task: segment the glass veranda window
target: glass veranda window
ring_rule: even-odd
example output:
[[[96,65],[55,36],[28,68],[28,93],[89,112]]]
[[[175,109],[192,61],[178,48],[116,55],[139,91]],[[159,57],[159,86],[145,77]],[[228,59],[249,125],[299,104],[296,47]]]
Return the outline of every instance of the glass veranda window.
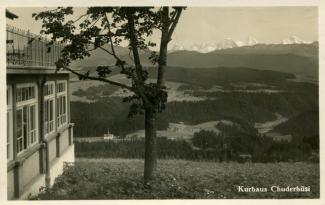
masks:
[[[44,89],[44,116],[45,134],[53,133],[55,125],[53,124],[55,123],[54,120],[55,116],[54,115],[54,102],[55,97],[54,92],[54,82],[49,82],[45,84]]]
[[[17,102],[17,106],[15,114],[16,116],[16,124],[17,150],[17,154],[27,149],[37,142],[37,110],[36,85],[17,85],[17,92],[16,96]]]
[[[45,123],[45,133],[48,134],[54,131],[54,99],[47,99],[49,100],[45,100],[44,107]]]
[[[13,128],[12,111],[12,87],[9,85],[7,85],[7,159],[9,160],[13,159]]]
[[[17,127],[16,125],[17,145],[17,152],[19,153],[34,144],[37,140],[36,119],[35,114],[35,104],[31,104],[33,105],[26,105],[17,109],[16,113]]]
[[[66,111],[66,96],[64,95],[57,97],[57,117],[58,127],[62,126],[62,125],[66,124],[67,120]]]
[[[56,106],[57,112],[56,110],[57,116],[57,126],[60,127],[65,124],[67,123],[67,81],[65,80],[61,81],[58,81],[56,85],[57,98],[56,99]]]

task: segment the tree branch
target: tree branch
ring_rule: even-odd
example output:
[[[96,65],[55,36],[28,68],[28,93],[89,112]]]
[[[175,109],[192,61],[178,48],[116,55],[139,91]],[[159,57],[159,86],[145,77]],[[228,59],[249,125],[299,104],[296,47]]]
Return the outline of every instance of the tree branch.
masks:
[[[127,89],[134,92],[134,88],[130,86],[114,81],[104,78],[97,77],[93,76],[89,76],[89,75],[82,74],[70,68],[66,67],[62,68],[64,69],[71,72],[72,73],[78,76],[79,77],[81,77],[87,79],[100,81],[104,82],[117,86]]]
[[[89,15],[90,14],[85,13],[87,14],[84,14],[80,16],[75,20],[71,21],[74,23],[75,23],[81,19],[82,18]]]
[[[168,35],[168,41],[172,40],[171,39],[171,37],[175,29],[181,15],[183,8],[174,8],[176,9],[176,13],[177,13],[175,18],[171,24],[169,31],[167,37]]]

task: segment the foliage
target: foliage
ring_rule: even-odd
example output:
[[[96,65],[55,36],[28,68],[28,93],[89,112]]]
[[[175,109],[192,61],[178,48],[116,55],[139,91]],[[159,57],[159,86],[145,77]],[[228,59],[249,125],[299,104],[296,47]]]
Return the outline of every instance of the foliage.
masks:
[[[145,109],[150,109],[154,112],[161,112],[165,107],[167,100],[167,94],[165,89],[159,82],[163,80],[162,74],[157,76],[157,83],[147,83],[148,73],[142,66],[140,57],[139,50],[148,50],[157,44],[148,40],[155,30],[162,30],[162,35],[160,45],[160,50],[167,50],[167,46],[170,40],[184,7],[163,7],[156,9],[152,7],[90,7],[85,11],[87,12],[72,20],[68,20],[74,13],[73,7],[59,7],[54,9],[32,14],[35,20],[42,20],[42,27],[41,34],[51,35],[51,42],[49,42],[49,46],[55,42],[59,42],[64,46],[61,52],[60,58],[56,63],[57,70],[64,69],[78,76],[80,80],[88,80],[86,79],[101,81],[126,89],[132,92],[134,96],[125,97],[124,102],[131,102],[129,115],[142,114]],[[113,56],[116,61],[114,65],[94,65],[96,68],[97,76],[91,75],[89,70],[83,73],[72,69],[69,67],[72,62],[77,60],[81,60],[92,55],[92,51],[97,49],[102,51],[108,56]],[[121,58],[117,52],[116,48],[122,45],[125,41],[133,58],[133,62],[129,64]],[[112,74],[114,70],[118,70],[127,77],[131,81],[131,85],[118,82],[107,78]],[[157,55],[153,52],[150,60],[159,64],[159,72],[164,72],[160,66],[162,57],[165,60],[167,53],[160,52],[159,59],[152,57]]]
[[[147,138],[144,174],[144,180],[151,180],[156,166],[156,160],[155,153],[156,147],[155,140],[156,136],[155,123],[148,123],[155,120],[155,115],[165,109],[167,101],[167,94],[166,89],[163,85],[164,77],[164,68],[167,63],[167,48],[182,12],[185,7],[174,7],[170,8],[165,6],[155,9],[152,7],[88,7],[86,13],[73,20],[66,20],[67,16],[74,14],[73,7],[59,7],[55,9],[33,14],[36,20],[42,19],[42,28],[41,33],[46,34],[51,34],[52,42],[57,41],[64,45],[60,58],[56,63],[57,70],[63,69],[77,75],[81,81],[87,79],[100,81],[126,89],[132,92],[134,96],[127,96],[122,101],[130,103],[129,113],[129,117],[139,114],[146,113],[146,140]],[[147,40],[157,28],[161,32],[158,65],[158,74],[156,78],[156,83],[146,82],[148,78],[148,72],[143,67],[139,53],[142,50],[147,50],[157,44]],[[97,76],[90,75],[90,71],[82,73],[70,68],[71,62],[91,56],[91,51],[98,49],[102,50],[109,56],[113,56],[116,60],[114,65],[96,65]],[[126,42],[131,54],[132,52],[133,62],[131,65],[127,65],[126,61],[122,60],[116,51],[116,47],[121,46],[122,42]],[[124,83],[107,78],[112,73],[114,73],[112,69],[119,69],[121,74],[131,81],[129,83]],[[110,50],[106,49],[103,45],[110,46]],[[153,57],[149,59],[153,62]]]
[[[303,144],[298,144],[294,141],[290,142],[284,141],[275,141],[271,138],[266,137],[255,134],[242,133],[238,132],[230,132],[237,134],[223,133],[218,135],[213,132],[204,130],[194,134],[193,143],[183,140],[172,140],[165,137],[157,137],[157,156],[161,159],[182,159],[204,161],[242,161],[241,154],[250,154],[253,162],[287,162],[298,161],[319,162],[317,155],[319,150],[314,148],[319,146],[318,141],[313,140],[318,136],[311,138]],[[145,143],[143,139],[119,139],[115,140],[88,142],[75,142],[76,157],[87,158],[135,158],[139,159],[144,157],[144,145]],[[233,130],[239,129],[236,127],[228,127]]]
[[[246,163],[244,164],[236,163],[195,162],[179,160],[159,160],[156,179],[148,184],[142,183],[142,173],[143,161],[134,159],[77,159],[75,166],[67,167],[62,175],[56,179],[53,187],[39,194],[35,199],[44,200],[56,200],[109,199],[221,199],[225,198],[232,199],[249,198],[253,199],[260,198],[319,198],[319,168],[318,164],[303,163],[275,163],[261,164]],[[265,193],[261,192],[237,192],[240,185],[247,187],[270,187],[276,185],[283,187],[290,186],[310,186],[311,192],[273,192],[269,191]]]
[[[192,140],[193,145],[202,149],[213,148],[218,148],[218,145],[222,145],[223,140],[221,135],[218,135],[214,132],[213,131],[201,130],[200,132],[194,133]]]
[[[317,135],[319,134],[319,113],[317,109],[312,110],[312,106],[311,109],[304,112],[298,114],[298,115],[294,116],[286,122],[282,124],[281,124],[274,128],[275,131],[285,134],[290,134],[294,135],[296,139],[300,141],[302,140],[304,136],[308,136]]]

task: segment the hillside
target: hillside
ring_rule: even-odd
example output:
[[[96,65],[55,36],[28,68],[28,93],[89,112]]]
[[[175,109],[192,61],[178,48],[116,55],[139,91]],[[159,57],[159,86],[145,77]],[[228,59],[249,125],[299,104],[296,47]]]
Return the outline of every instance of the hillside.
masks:
[[[227,68],[223,67],[215,68],[193,68],[167,67],[166,74],[167,86],[172,85],[168,87],[169,97],[167,108],[159,117],[158,128],[163,130],[168,127],[168,122],[183,122],[193,125],[210,121],[226,119],[237,119],[252,123],[274,120],[274,113],[278,113],[288,118],[295,116],[310,109],[316,109],[318,105],[318,85],[309,83],[293,82],[287,80],[294,78],[293,74],[285,73],[274,71],[266,71],[247,68]],[[107,132],[107,127],[115,135],[122,136],[143,129],[143,123],[142,116],[136,116],[133,118],[127,118],[129,104],[122,102],[121,96],[111,96],[112,93],[116,91],[116,87],[109,85],[100,85],[89,87],[88,88],[84,81],[71,83],[71,87],[74,88],[73,97],[84,98],[89,99],[92,103],[81,101],[78,102],[74,101],[71,105],[71,120],[76,123],[76,131],[75,135],[78,137],[86,137],[101,136]],[[187,100],[193,98],[193,100],[181,101],[172,100],[183,96],[187,96]],[[149,77],[153,77],[157,69],[149,68]],[[173,87],[173,84],[182,83],[179,87]],[[194,99],[202,99],[200,102]],[[319,121],[310,121],[316,123]]]
[[[169,64],[173,66],[194,67],[247,67],[262,70],[271,70],[278,71],[287,72],[295,74],[299,74],[316,77],[318,74],[318,62],[311,58],[296,55],[292,54],[262,54],[264,53],[256,54],[230,54],[208,53],[204,54],[195,52],[182,51],[170,54],[168,58]]]
[[[146,186],[142,182],[143,160],[135,159],[77,159],[75,167],[69,167],[55,182],[54,186],[47,191],[42,193],[36,198],[43,200],[56,200],[63,199],[67,200],[98,199],[235,199],[296,198],[319,198],[319,168],[318,164],[308,163],[247,163],[242,164],[233,162],[227,163],[205,162],[199,162],[179,160],[159,160],[158,165],[157,180]],[[273,192],[270,190],[271,186],[278,186],[283,187],[310,186],[310,192]],[[269,190],[266,192],[238,192],[238,186],[251,187],[265,187]]]
[[[174,67],[170,66],[166,68],[166,72],[165,76],[167,81],[173,81],[187,83],[193,86],[211,87],[214,85],[229,85],[230,83],[247,82],[251,82],[267,84],[274,85],[281,85],[287,82],[288,79],[294,79],[295,77],[293,74],[281,72],[265,70],[259,70],[241,66],[242,67],[225,67],[203,68],[194,68]],[[155,78],[157,70],[153,68],[149,70],[149,77]]]

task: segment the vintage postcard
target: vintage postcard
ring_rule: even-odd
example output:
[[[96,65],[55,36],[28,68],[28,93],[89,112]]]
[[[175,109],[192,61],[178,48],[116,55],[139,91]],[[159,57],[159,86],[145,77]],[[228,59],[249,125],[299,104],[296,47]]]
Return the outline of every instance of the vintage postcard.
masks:
[[[109,203],[105,200],[122,200],[126,203],[168,203],[173,199],[183,200],[172,203],[269,203],[282,204],[294,199],[297,204],[324,204],[323,169],[321,150],[324,145],[321,132],[322,65],[323,33],[324,23],[320,20],[325,6],[319,1],[291,2],[285,3],[278,1],[256,4],[251,1],[232,3],[214,1],[211,5],[180,2],[174,5],[154,4],[112,4],[101,2],[93,5],[73,3],[67,6],[63,4],[19,3],[4,3],[2,11],[1,38],[3,77],[1,90],[2,106],[1,115],[2,157],[3,203],[49,203],[50,200],[95,200],[99,203]]]

